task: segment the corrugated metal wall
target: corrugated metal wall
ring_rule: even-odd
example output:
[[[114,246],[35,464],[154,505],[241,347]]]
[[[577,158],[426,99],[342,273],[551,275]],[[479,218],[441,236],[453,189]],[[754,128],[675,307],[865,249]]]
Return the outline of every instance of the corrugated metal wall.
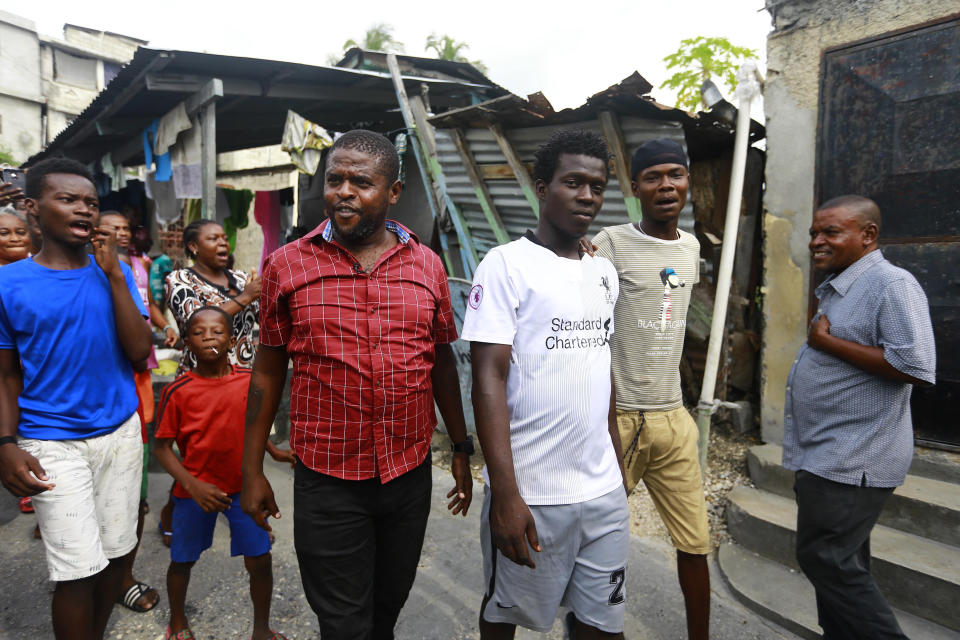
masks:
[[[446,131],[438,128],[436,135],[439,156],[449,194],[466,219],[477,251],[482,255],[497,243],[478,201],[454,143]],[[519,238],[525,231],[536,227],[536,219],[517,182],[513,179],[486,180],[487,186],[511,239]],[[648,139],[665,138],[675,140],[686,148],[683,130],[679,123],[621,116],[619,120],[628,156],[640,145]],[[556,130],[569,129],[584,129],[603,135],[599,120],[564,125],[514,129],[504,131],[522,162],[532,163],[535,150]],[[591,234],[596,233],[600,228],[628,222],[627,209],[616,176],[611,172],[602,209],[591,229]],[[476,165],[489,165],[507,165],[506,160],[490,131],[486,129],[468,129],[464,132]],[[690,195],[681,216],[680,228],[692,232],[694,221]]]

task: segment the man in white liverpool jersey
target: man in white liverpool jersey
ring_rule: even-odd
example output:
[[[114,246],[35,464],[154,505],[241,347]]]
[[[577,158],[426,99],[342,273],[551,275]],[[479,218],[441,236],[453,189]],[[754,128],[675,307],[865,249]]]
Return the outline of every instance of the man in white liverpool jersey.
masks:
[[[600,136],[580,131],[557,132],[536,154],[534,177],[540,212],[537,229],[518,240],[491,250],[476,272],[461,336],[471,342],[474,404],[478,436],[487,463],[481,537],[487,586],[480,612],[481,639],[513,638],[517,624],[539,631],[550,630],[560,605],[570,608],[577,639],[623,638],[625,570],[629,546],[628,515],[610,370],[609,342],[614,329],[613,311],[618,292],[617,274],[609,260],[580,253],[579,243],[601,207],[607,180],[608,149]]]
[[[693,235],[678,229],[678,217],[685,203],[689,185],[687,159],[680,144],[662,138],[641,144],[632,158],[632,190],[642,206],[642,222],[605,228],[593,239],[597,255],[608,258],[616,268],[621,289],[614,315],[618,331],[611,341],[616,397],[616,408],[629,493],[642,478],[677,550],[678,575],[686,606],[688,638],[698,640],[708,639],[710,593],[707,555],[711,549],[699,460],[697,427],[682,401],[679,368],[685,333],[687,310],[693,285],[699,280],[699,243]]]

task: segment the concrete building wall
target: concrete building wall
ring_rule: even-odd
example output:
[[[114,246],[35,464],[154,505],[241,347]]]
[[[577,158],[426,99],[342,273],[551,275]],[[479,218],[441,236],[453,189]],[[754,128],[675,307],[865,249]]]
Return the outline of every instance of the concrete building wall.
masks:
[[[123,62],[129,60],[133,55],[138,47],[146,44],[146,41],[117,34],[109,33],[68,24],[64,26],[64,41],[96,52],[105,58]]]
[[[764,201],[764,336],[762,350],[761,417],[762,437],[766,442],[782,443],[784,396],[787,376],[799,346],[805,341],[810,268],[807,245],[815,194],[815,167],[821,59],[824,49],[880,35],[960,12],[960,0],[865,0],[837,2],[833,0],[767,0],[767,7],[774,19],[774,30],[767,39],[767,78],[765,88],[767,139],[766,191]]]
[[[0,94],[0,148],[10,153],[14,160],[19,163],[23,162],[40,148],[41,138],[41,104],[37,102],[24,100],[7,95]]]
[[[43,93],[48,106],[48,118],[45,144],[51,142],[69,123],[73,118],[84,110],[96,97],[98,93],[97,87],[102,85],[102,69],[98,64],[98,60],[91,58],[85,59],[66,52],[58,52],[55,46],[43,44],[40,52]],[[88,65],[93,68],[94,86],[80,86],[64,80],[56,73],[54,60],[57,55],[72,56],[75,62]]]
[[[147,42],[125,36],[65,24],[63,40],[39,35],[33,21],[0,10],[0,96],[0,146],[10,151],[16,160],[22,162],[39,151],[62,131],[76,115],[82,112],[105,86],[105,63],[114,70],[131,59],[137,48]],[[42,119],[42,108],[45,103],[47,107],[47,120],[45,130]]]
[[[34,23],[21,17],[0,11],[0,58],[3,62],[0,66],[0,147],[7,151],[18,161],[23,161],[38,149],[41,142],[41,87],[39,79],[39,52],[38,38]]]

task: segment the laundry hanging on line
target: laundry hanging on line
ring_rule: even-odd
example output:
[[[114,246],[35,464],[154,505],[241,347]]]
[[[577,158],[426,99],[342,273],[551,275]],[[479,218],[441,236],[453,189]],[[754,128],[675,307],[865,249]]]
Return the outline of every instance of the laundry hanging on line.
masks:
[[[189,127],[181,131],[174,145],[170,147],[172,170],[172,178],[176,196],[183,199],[202,197],[201,143],[202,138],[200,125],[197,118],[193,117],[188,120]]]
[[[294,196],[292,187],[280,190],[270,191],[257,191],[254,204],[254,218],[262,229],[264,238],[260,263],[261,270],[264,261],[272,252],[279,248],[281,239],[292,226],[293,200]]]
[[[322,151],[333,145],[334,137],[323,127],[304,118],[292,110],[288,110],[281,142],[281,149],[289,153],[292,162],[300,172],[313,176],[316,172],[322,156]]]
[[[156,162],[156,167],[154,180],[157,182],[168,182],[172,176],[170,152],[160,154],[155,153],[155,144],[159,123],[159,119],[152,122],[143,132],[142,137],[145,165],[148,172],[152,169]]]

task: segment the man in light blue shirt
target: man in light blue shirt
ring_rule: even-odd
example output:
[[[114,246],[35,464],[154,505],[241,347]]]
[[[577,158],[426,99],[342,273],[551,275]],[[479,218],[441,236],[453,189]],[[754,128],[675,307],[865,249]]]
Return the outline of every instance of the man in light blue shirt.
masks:
[[[887,498],[904,480],[913,455],[913,433],[909,402],[913,385],[929,385],[935,382],[935,347],[927,299],[917,280],[908,272],[889,263],[877,248],[881,221],[880,210],[872,200],[858,196],[843,196],[827,201],[814,214],[809,247],[815,269],[830,275],[815,291],[819,303],[805,344],[800,348],[786,385],[784,467],[796,471],[795,492],[798,505],[797,556],[800,566],[815,587],[819,619],[825,639],[906,638],[869,571],[869,536]]]

